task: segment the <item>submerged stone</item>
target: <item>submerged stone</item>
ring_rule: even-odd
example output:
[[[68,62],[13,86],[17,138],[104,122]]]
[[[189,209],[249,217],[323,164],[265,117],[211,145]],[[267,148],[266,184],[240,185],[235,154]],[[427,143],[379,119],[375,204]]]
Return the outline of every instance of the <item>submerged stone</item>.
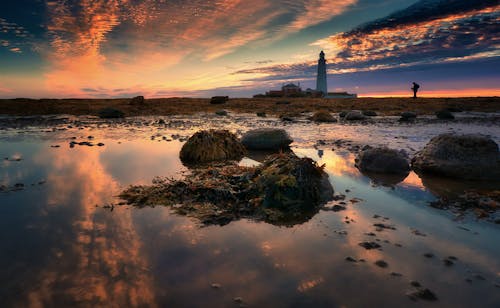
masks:
[[[384,147],[379,148],[370,148],[361,152],[356,159],[356,167],[363,172],[385,173],[390,174],[408,174],[410,170],[410,167],[407,159],[405,155],[399,151]]]

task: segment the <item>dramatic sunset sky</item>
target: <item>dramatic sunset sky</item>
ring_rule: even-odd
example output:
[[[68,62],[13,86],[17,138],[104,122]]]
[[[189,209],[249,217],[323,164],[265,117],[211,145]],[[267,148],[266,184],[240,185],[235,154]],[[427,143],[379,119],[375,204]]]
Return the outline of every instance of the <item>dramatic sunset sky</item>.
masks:
[[[316,61],[320,51],[324,50],[327,58],[329,90],[355,92],[362,96],[380,96],[409,95],[411,81],[421,83],[422,96],[500,96],[500,4],[497,0],[223,0],[1,0],[0,4],[0,98],[25,97],[128,97],[138,95],[149,97],[226,95],[245,97],[279,87],[285,82],[300,82],[303,88],[315,87]]]

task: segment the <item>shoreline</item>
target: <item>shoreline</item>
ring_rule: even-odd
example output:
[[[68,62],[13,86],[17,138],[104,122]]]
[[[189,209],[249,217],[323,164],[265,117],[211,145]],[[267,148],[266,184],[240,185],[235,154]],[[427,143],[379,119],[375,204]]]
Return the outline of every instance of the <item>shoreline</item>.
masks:
[[[334,113],[349,110],[372,110],[383,116],[397,115],[405,111],[413,111],[420,115],[430,115],[440,110],[449,109],[460,111],[485,112],[500,112],[500,97],[429,98],[365,98],[343,99],[305,98],[287,98],[230,98],[225,104],[210,104],[210,98],[169,98],[145,99],[143,103],[131,103],[131,98],[105,99],[29,99],[25,98],[7,99],[0,99],[0,115],[26,116],[39,115],[57,115],[61,114],[74,115],[97,115],[102,108],[111,107],[123,111],[126,117],[156,115],[160,116],[175,115],[189,115],[202,112],[210,113],[223,109],[231,112],[242,113],[252,113],[263,112],[269,115],[290,115],[325,110]]]

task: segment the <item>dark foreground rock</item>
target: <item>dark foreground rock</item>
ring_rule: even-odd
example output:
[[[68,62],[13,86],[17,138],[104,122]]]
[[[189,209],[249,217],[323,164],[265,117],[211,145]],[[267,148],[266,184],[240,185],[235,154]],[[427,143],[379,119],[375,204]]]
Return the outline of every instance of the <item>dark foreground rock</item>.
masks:
[[[124,116],[124,112],[120,110],[114,108],[108,107],[109,108],[104,108],[100,110],[99,110],[98,114],[100,118],[110,119],[113,118],[123,118]]]
[[[215,96],[211,98],[210,103],[211,104],[225,104],[229,99],[229,97],[227,96]]]
[[[191,136],[183,146],[180,153],[180,158],[183,163],[189,164],[206,163],[216,161],[238,160],[242,158],[246,152],[244,147],[235,135],[226,130],[208,130],[204,131],[200,131]]]
[[[265,128],[250,130],[242,136],[241,142],[247,149],[252,150],[273,150],[286,149],[293,140],[285,130],[281,129]]]
[[[308,158],[298,158],[294,153],[270,155],[261,166],[251,168],[234,165],[213,165],[207,168],[194,169],[182,180],[164,179],[158,179],[154,181],[152,186],[132,186],[121,193],[120,197],[132,205],[139,207],[161,205],[172,206],[177,213],[199,219],[202,224],[225,224],[243,217],[279,224],[289,225],[306,221],[319,211],[320,207],[333,198],[333,189],[323,168]]]
[[[408,174],[410,170],[410,167],[406,156],[402,152],[392,149],[383,147],[379,148],[371,148],[361,151],[356,159],[355,166],[363,172],[367,172],[391,174]]]
[[[417,172],[433,174],[456,178],[475,180],[496,180],[500,179],[500,155],[498,146],[493,140],[488,137],[480,135],[469,135],[443,134],[431,139],[429,143],[419,152],[415,156],[412,160],[412,166]]]
[[[447,109],[442,110],[438,111],[435,114],[438,119],[448,120],[452,120],[456,118],[455,117],[452,112]]]

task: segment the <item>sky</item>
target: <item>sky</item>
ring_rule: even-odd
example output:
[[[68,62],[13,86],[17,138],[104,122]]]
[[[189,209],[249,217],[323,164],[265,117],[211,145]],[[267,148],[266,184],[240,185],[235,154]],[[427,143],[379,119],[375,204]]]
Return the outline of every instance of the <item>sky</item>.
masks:
[[[235,0],[1,0],[0,5],[0,98],[30,97],[35,98],[107,98],[143,95],[148,98],[177,96],[204,97],[215,95],[228,95],[232,97],[247,97],[273,89],[279,89],[284,82],[300,83],[303,88],[314,88],[318,55],[321,50],[326,52],[329,91],[346,91],[363,96],[409,96],[412,81],[421,84],[421,96],[500,96],[500,2],[494,0]]]

